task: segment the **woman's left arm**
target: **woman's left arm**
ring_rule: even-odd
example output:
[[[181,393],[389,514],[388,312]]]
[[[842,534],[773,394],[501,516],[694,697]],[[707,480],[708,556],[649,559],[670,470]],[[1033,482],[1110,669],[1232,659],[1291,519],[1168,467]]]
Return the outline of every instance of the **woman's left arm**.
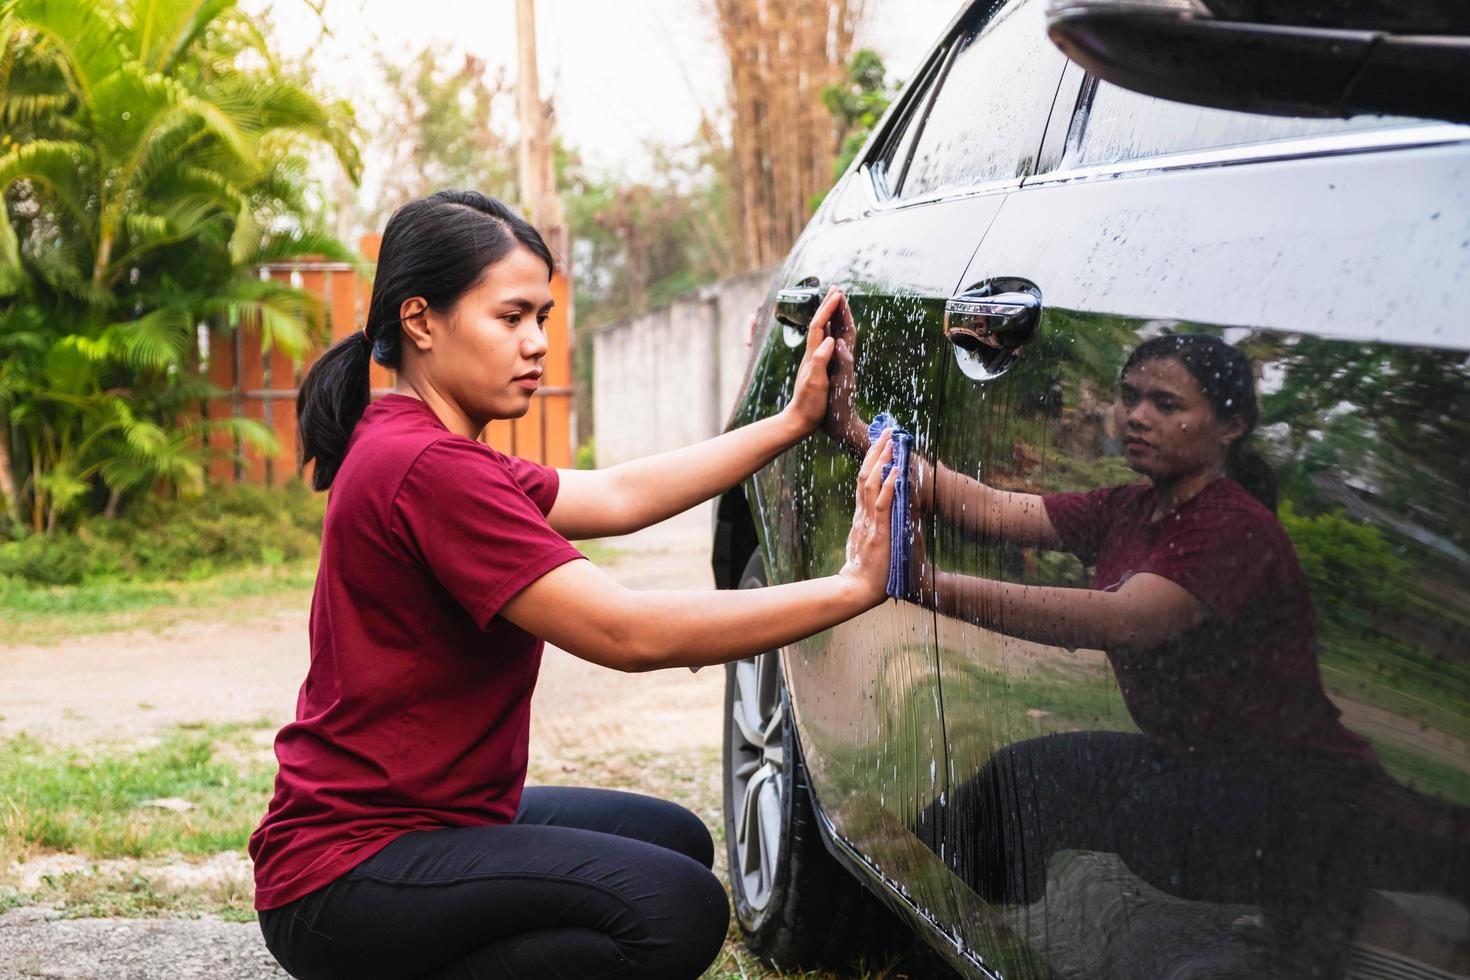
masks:
[[[599,470],[559,470],[560,488],[547,519],[552,528],[571,540],[624,534],[655,524],[715,496],[743,480],[815,430],[826,414],[829,388],[828,368],[835,342],[828,334],[828,322],[838,318],[833,327],[845,326],[849,318],[844,295],[835,288],[828,293],[811,322],[791,401],[777,414],[696,444]]]

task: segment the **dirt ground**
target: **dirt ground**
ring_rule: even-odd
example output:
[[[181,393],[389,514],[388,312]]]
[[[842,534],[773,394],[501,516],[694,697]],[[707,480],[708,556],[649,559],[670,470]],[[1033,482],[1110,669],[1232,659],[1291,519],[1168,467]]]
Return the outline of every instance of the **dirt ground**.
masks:
[[[260,734],[264,752],[273,728],[290,718],[308,659],[305,598],[248,600],[259,607],[233,608],[229,616],[182,619],[163,630],[104,634],[43,646],[0,646],[0,737],[24,731],[43,739],[65,743],[146,742],[157,732],[184,722],[271,722]],[[548,647],[533,706],[531,776],[554,774],[559,782],[607,783],[600,765],[636,775],[648,757],[698,758],[709,771],[694,774],[706,788],[716,780],[722,716],[723,672],[717,669],[625,675],[589,664]],[[63,919],[57,911],[31,906],[0,915],[0,980],[23,977],[248,980],[284,977],[260,942],[257,926],[210,919]],[[621,550],[606,570],[633,588],[711,589],[709,508],[700,507],[664,524],[606,544]],[[76,861],[56,855],[10,871],[25,880],[66,870]],[[249,875],[245,858],[225,855],[214,861],[213,875]],[[161,873],[198,874],[185,865]],[[665,789],[654,774],[650,791]]]

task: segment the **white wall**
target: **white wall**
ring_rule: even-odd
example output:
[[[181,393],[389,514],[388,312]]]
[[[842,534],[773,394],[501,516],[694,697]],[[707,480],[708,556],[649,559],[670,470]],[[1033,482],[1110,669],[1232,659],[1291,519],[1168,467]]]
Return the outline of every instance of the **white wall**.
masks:
[[[720,433],[734,404],[750,352],[746,345],[746,327],[768,292],[775,270],[760,270],[707,286],[662,308],[597,329],[593,343],[595,385],[593,405],[597,466],[605,466],[686,445]]]

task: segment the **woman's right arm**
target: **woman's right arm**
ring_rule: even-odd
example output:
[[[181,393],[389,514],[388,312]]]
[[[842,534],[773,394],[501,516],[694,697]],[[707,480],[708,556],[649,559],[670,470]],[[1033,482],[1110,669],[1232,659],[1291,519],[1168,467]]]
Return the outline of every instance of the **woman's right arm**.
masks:
[[[890,514],[894,489],[893,477],[883,480],[883,464],[892,457],[887,436],[872,446],[859,471],[856,508],[848,545],[848,561],[836,575],[759,589],[707,591],[641,591],[627,589],[587,561],[563,564],[530,584],[502,608],[501,615],[527,631],[583,659],[619,670],[640,671],[679,666],[706,666],[746,658],[823,631],[882,603],[886,597],[890,541]]]

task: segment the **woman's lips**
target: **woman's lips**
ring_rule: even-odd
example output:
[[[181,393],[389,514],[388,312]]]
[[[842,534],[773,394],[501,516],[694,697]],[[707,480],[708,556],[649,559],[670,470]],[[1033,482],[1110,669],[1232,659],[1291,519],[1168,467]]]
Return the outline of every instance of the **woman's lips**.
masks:
[[[540,387],[540,376],[527,376],[515,379],[515,383],[527,390],[534,392]]]

